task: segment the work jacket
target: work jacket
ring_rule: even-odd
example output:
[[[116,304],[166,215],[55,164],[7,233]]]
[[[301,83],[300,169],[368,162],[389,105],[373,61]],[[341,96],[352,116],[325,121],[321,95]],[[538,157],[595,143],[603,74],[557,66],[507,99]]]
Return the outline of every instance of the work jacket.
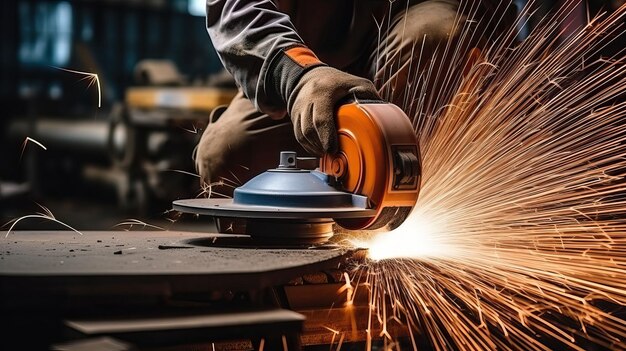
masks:
[[[276,119],[285,115],[286,109],[284,101],[279,98],[274,84],[267,84],[270,78],[281,79],[293,79],[293,77],[273,77],[271,70],[272,59],[284,49],[295,46],[309,46],[322,62],[339,69],[344,69],[363,57],[376,41],[379,26],[384,33],[387,19],[391,18],[411,4],[422,2],[418,0],[334,0],[244,0],[206,0],[206,23],[208,32],[220,59],[225,67],[233,76],[237,84],[248,98],[254,102],[258,110],[267,113]],[[491,15],[504,10],[511,2],[507,0],[462,0],[471,3],[480,3],[481,12]]]

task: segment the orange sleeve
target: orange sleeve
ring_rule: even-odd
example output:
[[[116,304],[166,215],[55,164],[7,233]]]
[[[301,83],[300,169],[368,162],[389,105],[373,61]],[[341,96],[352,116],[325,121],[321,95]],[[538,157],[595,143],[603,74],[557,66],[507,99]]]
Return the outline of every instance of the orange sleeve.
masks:
[[[285,50],[285,54],[295,62],[302,67],[305,68],[312,65],[318,65],[322,63],[314,53],[308,47],[297,46],[292,48]]]

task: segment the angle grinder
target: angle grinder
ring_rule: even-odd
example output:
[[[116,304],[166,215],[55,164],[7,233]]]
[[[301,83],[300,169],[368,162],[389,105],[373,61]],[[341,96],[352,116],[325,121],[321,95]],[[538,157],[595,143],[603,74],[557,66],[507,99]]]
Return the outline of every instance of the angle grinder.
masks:
[[[326,242],[334,233],[332,228],[335,223],[348,230],[394,229],[400,225],[410,213],[417,200],[420,188],[421,166],[417,139],[411,121],[400,108],[390,103],[370,101],[344,104],[338,108],[335,121],[338,129],[338,152],[326,154],[320,159],[318,168],[312,170],[299,167],[303,160],[298,158],[295,152],[281,151],[279,166],[262,173],[234,190],[233,199],[215,199],[209,198],[177,200],[173,202],[173,209],[182,212],[214,216],[220,233],[246,234],[257,240],[267,242],[309,244]]]

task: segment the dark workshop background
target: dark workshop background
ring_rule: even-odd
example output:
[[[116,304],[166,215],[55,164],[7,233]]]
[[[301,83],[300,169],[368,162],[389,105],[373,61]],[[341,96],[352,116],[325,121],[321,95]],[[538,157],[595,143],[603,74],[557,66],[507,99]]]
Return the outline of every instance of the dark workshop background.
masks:
[[[57,218],[79,229],[108,229],[127,218],[135,218],[159,225],[168,224],[163,215],[173,199],[196,196],[199,192],[198,178],[177,171],[194,172],[191,155],[199,134],[192,131],[202,127],[213,107],[228,100],[233,88],[232,81],[221,70],[221,65],[212,47],[204,26],[204,0],[118,0],[26,1],[6,0],[1,2],[1,40],[0,91],[0,222],[5,223],[14,218],[41,211],[37,204],[48,207]],[[97,73],[102,87],[102,106],[98,109],[96,87],[79,75],[58,68]],[[60,229],[53,223],[34,220],[20,223],[18,229]],[[588,7],[591,13],[617,6],[619,1],[592,1]],[[555,0],[541,2],[539,13],[547,13],[561,3]],[[45,151],[30,141],[23,149],[25,137],[30,137],[47,146]],[[582,21],[585,8],[578,13]]]
[[[2,56],[0,87],[0,100],[2,104],[0,164],[0,220],[4,223],[12,218],[39,211],[36,202],[47,207],[60,219],[83,229],[108,229],[128,216],[159,219],[173,198],[197,195],[198,181],[194,177],[169,171],[174,169],[193,172],[191,154],[198,135],[185,131],[205,122],[209,112],[204,106],[171,106],[166,99],[185,99],[189,87],[201,89],[217,76],[218,85],[231,83],[220,74],[221,66],[205,30],[204,1],[185,0],[83,1],[8,1],[1,2]],[[154,123],[139,123],[126,98],[132,87],[163,89],[165,95],[157,95],[153,106],[142,106],[140,112],[148,117],[154,112]],[[81,76],[57,68],[97,73],[102,87],[102,107],[97,107],[97,89]],[[146,59],[156,60],[146,73],[163,77],[146,77],[138,74],[137,64]],[[19,229],[54,227],[51,223],[41,224],[32,221],[20,224]],[[46,152],[33,143],[28,143],[22,155],[22,144],[27,135],[47,146]],[[111,145],[111,134],[115,134],[117,149]]]

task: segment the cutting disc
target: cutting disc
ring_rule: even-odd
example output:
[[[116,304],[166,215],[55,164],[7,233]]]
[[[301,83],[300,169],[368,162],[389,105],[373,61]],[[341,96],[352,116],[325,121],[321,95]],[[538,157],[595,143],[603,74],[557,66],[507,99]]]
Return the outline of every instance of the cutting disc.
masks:
[[[270,244],[277,242],[285,244],[302,243],[317,243],[325,241],[333,235],[333,223],[338,218],[361,218],[375,215],[375,211],[368,208],[368,202],[366,197],[341,191],[335,187],[333,178],[319,171],[301,169],[297,167],[296,152],[281,152],[279,168],[269,170],[257,176],[235,190],[233,199],[190,199],[174,201],[173,208],[179,211],[217,217],[218,230],[225,233],[246,234]]]

